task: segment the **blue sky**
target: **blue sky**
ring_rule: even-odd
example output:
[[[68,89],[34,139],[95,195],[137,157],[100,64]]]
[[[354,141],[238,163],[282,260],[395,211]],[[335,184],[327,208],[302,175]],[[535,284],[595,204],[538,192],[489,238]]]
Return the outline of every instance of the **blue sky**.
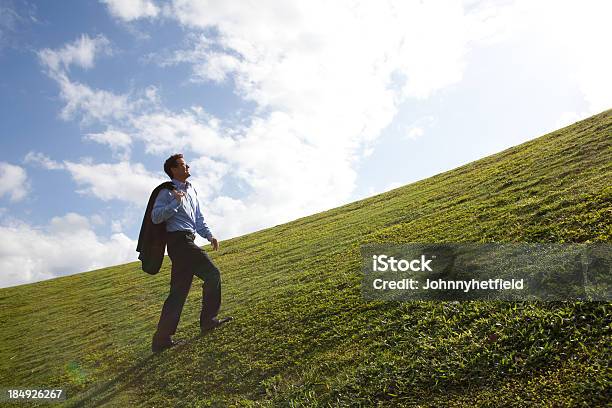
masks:
[[[135,243],[150,189],[165,178],[161,164],[171,153],[185,153],[211,230],[221,240],[305,216],[449,170],[610,108],[612,92],[612,59],[606,51],[612,32],[606,18],[612,10],[609,1],[524,1],[372,2],[262,1],[254,2],[130,0],[37,2],[0,0],[0,287],[26,283],[136,260]]]

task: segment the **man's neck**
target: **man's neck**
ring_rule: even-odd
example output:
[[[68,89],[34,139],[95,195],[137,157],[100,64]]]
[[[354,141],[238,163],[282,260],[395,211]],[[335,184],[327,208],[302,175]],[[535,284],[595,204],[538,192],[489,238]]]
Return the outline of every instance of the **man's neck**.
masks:
[[[175,180],[181,183],[185,184],[187,179],[187,178],[182,179],[178,178],[177,179],[176,177],[172,179]]]

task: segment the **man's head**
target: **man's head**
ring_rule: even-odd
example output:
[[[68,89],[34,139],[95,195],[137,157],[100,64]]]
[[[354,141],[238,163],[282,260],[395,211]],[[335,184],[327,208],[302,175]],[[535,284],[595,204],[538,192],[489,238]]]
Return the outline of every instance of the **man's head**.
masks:
[[[164,170],[171,179],[175,179],[184,182],[190,175],[189,171],[189,167],[186,163],[184,159],[182,154],[174,154],[167,159],[164,164]]]

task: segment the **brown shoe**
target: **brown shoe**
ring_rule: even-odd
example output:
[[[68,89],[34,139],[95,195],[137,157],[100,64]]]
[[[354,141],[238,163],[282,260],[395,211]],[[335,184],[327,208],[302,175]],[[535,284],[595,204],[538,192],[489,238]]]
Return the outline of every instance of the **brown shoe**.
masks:
[[[208,333],[218,327],[224,324],[233,320],[233,317],[229,316],[219,319],[214,319],[209,323],[206,325],[201,327],[201,334],[204,335]]]

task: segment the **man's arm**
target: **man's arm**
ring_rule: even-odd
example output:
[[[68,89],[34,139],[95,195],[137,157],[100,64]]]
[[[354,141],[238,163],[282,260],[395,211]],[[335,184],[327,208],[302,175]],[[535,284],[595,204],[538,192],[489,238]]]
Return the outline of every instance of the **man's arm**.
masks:
[[[196,209],[195,213],[196,219],[196,230],[198,234],[207,239],[212,245],[214,250],[218,250],[218,241],[214,237],[211,232],[204,220],[204,218],[201,212],[200,207],[199,201],[197,198],[197,192],[196,194]]]
[[[168,189],[162,189],[159,193],[154,204],[152,211],[152,220],[154,224],[159,224],[166,221],[177,213],[181,205],[179,197]]]

